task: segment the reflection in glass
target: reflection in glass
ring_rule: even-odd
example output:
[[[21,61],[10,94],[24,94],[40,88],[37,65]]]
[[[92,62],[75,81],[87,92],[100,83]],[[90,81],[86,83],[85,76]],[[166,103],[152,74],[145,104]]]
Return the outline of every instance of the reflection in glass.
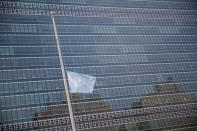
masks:
[[[96,77],[96,82],[91,93],[71,93],[71,101],[77,127],[77,130],[90,131],[119,131],[142,130],[171,130],[188,129],[195,130],[196,121],[197,95],[197,56],[196,49],[197,33],[196,8],[194,1],[178,1],[174,0],[162,1],[135,1],[105,0],[101,1],[95,0],[68,0],[54,1],[50,0],[42,1],[35,0],[31,2],[22,0],[18,2],[12,1],[1,1],[0,4],[3,7],[0,14],[0,28],[1,32],[0,39],[0,130],[57,130],[71,130],[71,127],[68,109],[55,39],[51,21],[48,11],[52,10],[56,12],[55,18],[65,66],[67,71],[75,72]]]

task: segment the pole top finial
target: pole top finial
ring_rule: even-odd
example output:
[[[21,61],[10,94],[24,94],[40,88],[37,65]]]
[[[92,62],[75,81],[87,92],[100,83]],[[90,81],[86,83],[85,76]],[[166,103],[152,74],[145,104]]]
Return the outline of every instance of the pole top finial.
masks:
[[[50,15],[54,15],[56,13],[54,11],[50,11]]]

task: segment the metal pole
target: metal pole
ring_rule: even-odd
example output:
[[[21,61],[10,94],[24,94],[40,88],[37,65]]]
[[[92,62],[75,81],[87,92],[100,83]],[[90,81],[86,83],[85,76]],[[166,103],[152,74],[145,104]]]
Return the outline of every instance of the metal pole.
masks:
[[[72,130],[75,131],[76,131],[76,127],[74,117],[71,103],[70,98],[68,87],[68,82],[67,84],[66,78],[64,66],[62,55],[60,45],[58,36],[56,26],[54,15],[55,14],[52,10],[50,13],[53,25],[55,35],[56,39],[57,46],[58,50],[59,58],[61,67],[62,73],[64,84],[65,89],[66,93],[66,95],[68,106],[70,117],[72,126]]]

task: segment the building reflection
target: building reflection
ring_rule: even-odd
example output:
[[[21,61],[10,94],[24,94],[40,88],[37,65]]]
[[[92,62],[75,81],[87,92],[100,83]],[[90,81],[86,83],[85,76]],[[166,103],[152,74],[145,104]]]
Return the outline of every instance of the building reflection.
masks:
[[[96,99],[90,99],[92,100],[91,104],[89,100],[84,100],[83,95],[84,94],[76,93],[72,93],[71,95],[72,101],[73,113],[76,115],[84,115],[88,113],[89,114],[106,112],[110,112],[112,111],[110,105],[107,103],[103,101],[99,98],[98,94],[96,94]],[[66,101],[64,101],[64,104],[62,104],[54,105],[53,102],[50,101],[50,99],[46,100],[48,101],[46,110],[45,110],[35,113],[35,117],[36,116],[34,120],[37,121],[41,120],[54,119],[55,121],[55,118],[69,117],[69,113],[67,103],[66,105]],[[64,124],[50,126],[52,127],[65,126],[65,122]],[[48,126],[46,127],[42,126],[41,129],[48,128],[50,127]],[[66,99],[66,95],[64,95],[65,100]],[[37,127],[36,129],[38,129]]]
[[[133,109],[138,109],[156,107],[166,106],[182,104],[190,103],[197,100],[197,97],[195,93],[186,92],[185,90],[177,86],[177,84],[173,81],[171,77],[170,76],[166,82],[163,82],[155,83],[151,91],[147,96],[140,98],[138,102],[133,103]],[[141,130],[168,129],[181,125],[190,125],[193,123],[197,122],[197,118],[187,117],[171,117],[173,118],[155,120],[151,121],[146,121],[140,122],[133,124],[128,124],[121,128],[121,131],[128,131],[132,129],[135,130]],[[159,114],[168,113],[170,112],[164,111],[163,111]],[[179,110],[174,110],[174,112],[184,111],[177,109]]]
[[[143,107],[161,106],[162,105],[179,104],[193,101],[196,97],[195,94],[189,93],[188,93],[181,88],[180,88],[173,82],[172,78],[169,77],[167,81],[166,82],[158,83],[157,83],[154,85],[153,86],[151,93],[146,97],[141,98],[140,101]]]
[[[133,103],[132,111],[133,110],[144,109],[148,109],[156,107],[161,108],[159,107],[165,106],[176,105],[180,104],[189,103],[195,100],[197,100],[197,96],[195,94],[187,92],[183,89],[177,86],[177,84],[169,77],[167,81],[163,82],[155,83],[149,94],[140,98],[139,101]],[[118,125],[107,128],[114,131],[122,131],[139,130],[143,130],[166,129],[170,129],[170,127],[172,127],[180,125],[188,125],[192,123],[193,122],[197,122],[197,118],[192,118],[185,116],[187,117],[175,117],[171,118],[154,120],[150,121],[150,120],[138,122],[133,123],[124,125]],[[71,95],[72,101],[73,110],[75,115],[84,115],[88,113],[89,114],[105,113],[109,113],[113,111],[110,106],[111,105],[103,101],[99,98],[99,94],[96,98],[95,96],[96,99],[90,99],[94,102],[87,101],[87,103],[82,94],[77,93]],[[66,103],[61,105],[58,105],[54,106],[54,104],[48,100],[48,105],[46,110],[42,111],[36,113],[36,120],[43,120],[59,118],[64,117],[68,117],[68,109]],[[104,129],[102,128],[98,128],[94,129],[90,129],[93,131],[101,131]],[[101,121],[102,119],[98,119],[94,121],[82,121],[85,122],[94,122]],[[170,113],[164,110],[158,114],[162,114],[168,113]],[[65,122],[63,125],[54,125],[50,127],[62,126],[65,126]],[[170,112],[176,112],[183,111],[178,109]],[[135,116],[125,116],[128,117],[139,117],[139,115]],[[149,115],[151,114],[143,114],[143,116]],[[114,119],[116,118],[108,118],[108,120]],[[43,125],[42,129],[46,128],[50,128],[48,127],[44,127]],[[155,115],[159,113],[155,113],[154,113],[151,115]]]

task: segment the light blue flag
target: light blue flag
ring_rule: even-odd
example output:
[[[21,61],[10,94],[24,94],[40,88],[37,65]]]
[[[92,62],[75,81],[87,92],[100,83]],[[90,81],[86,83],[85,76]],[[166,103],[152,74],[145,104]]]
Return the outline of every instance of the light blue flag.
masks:
[[[68,81],[70,89],[70,92],[73,93],[92,93],[93,91],[96,80],[96,77],[84,74],[78,73],[67,71]]]

